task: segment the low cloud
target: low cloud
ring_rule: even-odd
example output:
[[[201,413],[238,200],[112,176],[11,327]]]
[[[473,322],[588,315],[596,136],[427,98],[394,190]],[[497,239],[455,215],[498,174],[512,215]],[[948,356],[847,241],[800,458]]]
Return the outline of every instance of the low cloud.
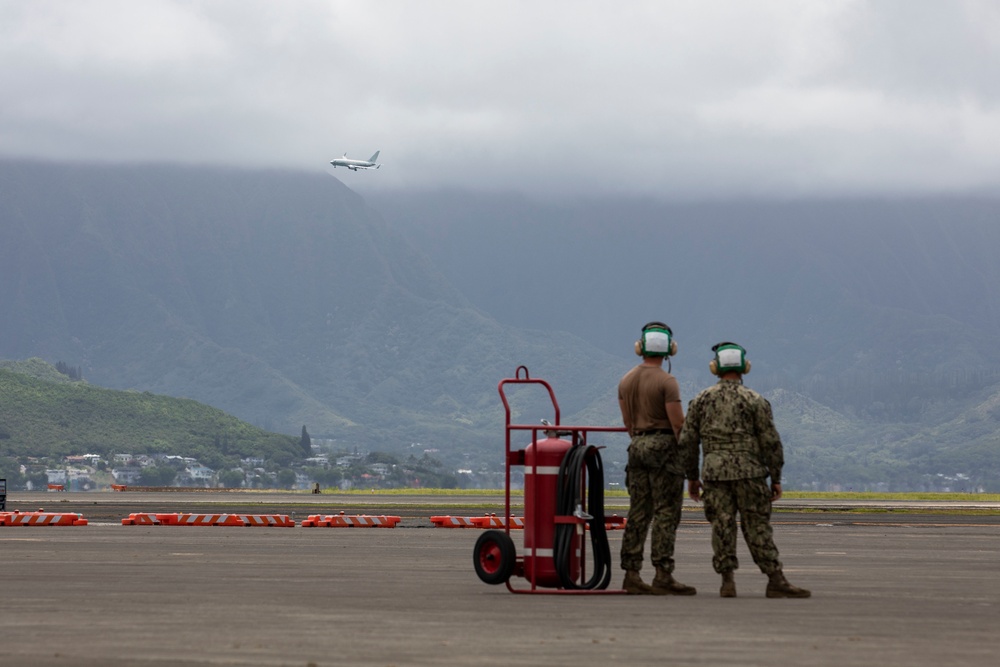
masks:
[[[379,149],[384,167],[376,173],[336,174],[357,189],[457,187],[572,196],[603,192],[677,198],[995,191],[1000,180],[998,114],[1000,9],[990,2],[647,2],[620,6],[594,2],[499,3],[155,2],[0,2],[0,83],[7,99],[0,109],[0,155],[63,160],[160,161],[319,170],[343,152],[362,158]]]

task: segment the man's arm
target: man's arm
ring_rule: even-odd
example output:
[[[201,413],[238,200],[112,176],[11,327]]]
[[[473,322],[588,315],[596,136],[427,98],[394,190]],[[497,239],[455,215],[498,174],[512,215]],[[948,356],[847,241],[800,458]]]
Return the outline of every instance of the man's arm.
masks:
[[[619,398],[619,405],[622,417],[623,424],[628,434],[631,436],[632,432],[632,427],[631,418],[628,412],[625,402],[622,398]]]
[[[781,493],[780,487],[782,471],[784,462],[783,455],[783,446],[773,421],[773,417],[770,404],[765,399],[758,415],[757,434],[760,451],[764,462],[768,469],[772,487],[777,486],[777,490],[771,489],[779,498]]]
[[[700,441],[699,423],[697,410],[693,408],[694,401],[689,405],[688,414],[678,438],[679,451],[684,460],[685,476],[688,481],[688,493],[692,500],[701,501],[701,483],[699,477],[698,465]]]
[[[674,401],[672,402],[667,402],[666,407],[667,415],[673,429],[675,437],[679,438],[683,427],[685,419],[681,403],[680,401]]]

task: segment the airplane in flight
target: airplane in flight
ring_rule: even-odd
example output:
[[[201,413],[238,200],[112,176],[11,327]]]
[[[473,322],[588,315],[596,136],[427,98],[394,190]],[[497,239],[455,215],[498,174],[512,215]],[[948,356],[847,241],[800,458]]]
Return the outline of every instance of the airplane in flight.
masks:
[[[331,161],[330,164],[335,168],[339,166],[346,167],[351,170],[366,169],[374,168],[378,169],[381,165],[375,162],[379,155],[380,151],[376,151],[367,161],[354,159],[349,159],[345,153],[343,157]]]

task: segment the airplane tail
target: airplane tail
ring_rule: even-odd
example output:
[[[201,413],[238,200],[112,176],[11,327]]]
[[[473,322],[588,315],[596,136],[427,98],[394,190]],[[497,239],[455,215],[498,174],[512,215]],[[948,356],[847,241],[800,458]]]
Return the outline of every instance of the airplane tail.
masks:
[[[376,162],[377,159],[379,155],[380,151],[376,151],[369,159],[368,162]]]

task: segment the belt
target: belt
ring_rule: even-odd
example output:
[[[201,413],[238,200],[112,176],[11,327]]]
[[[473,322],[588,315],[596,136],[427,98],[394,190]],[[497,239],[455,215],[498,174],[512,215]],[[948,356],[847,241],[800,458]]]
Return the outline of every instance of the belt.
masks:
[[[639,431],[635,432],[633,436],[641,436],[659,434],[672,434],[674,430],[670,429],[649,429],[651,430]]]

